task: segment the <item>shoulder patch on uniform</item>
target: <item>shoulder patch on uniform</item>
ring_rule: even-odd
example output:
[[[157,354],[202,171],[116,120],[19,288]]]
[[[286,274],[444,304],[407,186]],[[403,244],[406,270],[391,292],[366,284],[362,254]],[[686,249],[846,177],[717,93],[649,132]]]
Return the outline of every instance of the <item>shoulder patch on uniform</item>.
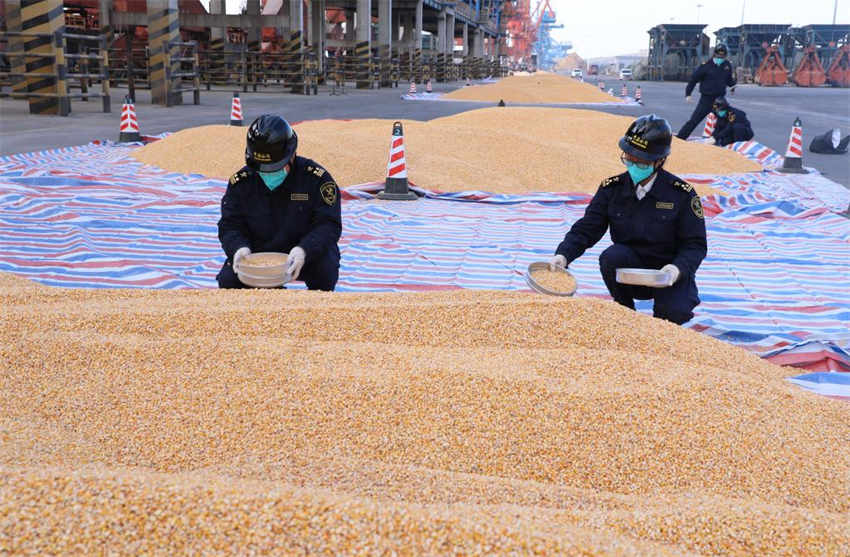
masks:
[[[333,182],[328,181],[324,183],[320,186],[319,191],[323,201],[329,206],[333,206],[337,200],[338,194],[338,189],[337,185]]]
[[[604,188],[609,186],[618,184],[619,183],[621,178],[620,175],[616,175],[605,179],[601,182],[600,187]]]
[[[699,196],[695,194],[691,199],[690,205],[693,212],[698,218],[703,219],[704,217],[704,213]]]
[[[235,185],[238,181],[248,176],[247,172],[243,170],[233,174],[229,180],[229,184],[231,185]]]
[[[326,172],[323,168],[313,165],[308,164],[306,167],[307,172],[308,172],[318,177],[322,177]]]
[[[675,179],[672,185],[681,189],[685,191],[686,192],[692,192],[693,190],[693,186],[681,180],[676,180]]]

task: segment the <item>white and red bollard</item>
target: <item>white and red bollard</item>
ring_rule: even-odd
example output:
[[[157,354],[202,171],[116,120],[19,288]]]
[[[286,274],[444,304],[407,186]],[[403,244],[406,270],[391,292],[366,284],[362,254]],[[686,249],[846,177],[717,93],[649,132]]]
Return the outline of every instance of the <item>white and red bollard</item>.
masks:
[[[640,104],[642,104],[642,96],[641,87],[637,85],[635,92],[635,101]]]
[[[137,142],[142,140],[139,130],[139,126],[134,105],[129,96],[125,96],[124,102],[122,106],[120,121],[120,129],[119,142]]]
[[[243,126],[243,119],[241,101],[240,97],[238,92],[234,92],[232,102],[230,120],[230,126]]]
[[[782,167],[778,169],[780,172],[791,173],[809,173],[802,166],[803,141],[802,126],[801,121],[798,116],[794,121]]]
[[[628,93],[628,89],[626,84],[624,82],[622,85],[621,92],[621,96],[623,97],[627,97]]]
[[[414,200],[418,198],[416,194],[410,191],[408,185],[404,140],[402,122],[396,121],[393,125],[387,170],[384,190],[378,193],[377,198],[385,200]]]
[[[416,89],[416,85],[415,80],[411,80],[409,85],[408,94],[416,94],[417,90]]]
[[[605,86],[604,81],[599,81],[598,85],[600,90],[604,92],[605,90]]]
[[[426,87],[425,92],[428,93],[432,93],[432,84],[431,79],[428,79],[426,82]]]
[[[707,117],[702,136],[706,138],[712,137],[715,129],[716,125],[717,118],[714,112],[710,112]]]

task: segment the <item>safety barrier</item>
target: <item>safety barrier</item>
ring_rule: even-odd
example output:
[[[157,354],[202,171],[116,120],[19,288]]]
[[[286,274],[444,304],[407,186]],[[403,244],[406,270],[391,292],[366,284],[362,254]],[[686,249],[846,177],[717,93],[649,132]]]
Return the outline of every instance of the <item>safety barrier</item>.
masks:
[[[17,47],[4,53],[10,60],[9,71],[0,71],[0,78],[7,79],[12,85],[12,92],[0,95],[29,100],[30,114],[55,114],[66,116],[71,113],[71,99],[87,100],[92,97],[101,97],[103,113],[111,112],[108,48],[105,35],[87,35],[57,31],[53,33],[0,32],[0,38]],[[100,81],[102,91],[95,93],[88,91],[95,81]],[[32,47],[28,49],[22,48],[25,42],[29,44],[36,43],[39,51]],[[79,93],[69,92],[75,88],[81,89]],[[69,52],[69,40],[74,45]]]

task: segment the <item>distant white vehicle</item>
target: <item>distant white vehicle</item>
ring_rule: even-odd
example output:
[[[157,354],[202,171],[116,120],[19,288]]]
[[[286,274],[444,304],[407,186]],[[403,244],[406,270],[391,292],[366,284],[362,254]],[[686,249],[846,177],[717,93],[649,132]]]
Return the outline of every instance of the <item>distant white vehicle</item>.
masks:
[[[574,68],[571,72],[571,77],[577,78],[583,76],[583,71],[579,68]]]
[[[621,80],[628,80],[632,79],[632,70],[629,68],[624,68],[619,71],[619,76]]]

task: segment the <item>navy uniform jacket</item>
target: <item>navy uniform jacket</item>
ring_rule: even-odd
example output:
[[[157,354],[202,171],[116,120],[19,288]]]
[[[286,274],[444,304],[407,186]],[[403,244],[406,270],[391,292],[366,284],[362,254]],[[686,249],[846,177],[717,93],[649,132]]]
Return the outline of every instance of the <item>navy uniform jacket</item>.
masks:
[[[745,112],[736,108],[728,107],[726,116],[722,118],[718,117],[716,122],[714,131],[712,135],[717,140],[716,144],[723,146],[733,142],[733,125],[742,125],[751,130],[751,125],[748,120]]]
[[[736,85],[736,80],[733,74],[732,67],[727,59],[719,66],[714,63],[713,59],[710,59],[695,70],[689,82],[686,87],[686,96],[690,96],[697,82],[700,82],[700,93],[703,95],[716,97],[725,95],[726,87],[732,87]]]
[[[635,251],[647,267],[658,269],[669,263],[676,265],[682,278],[693,277],[707,252],[706,230],[701,202],[693,187],[661,168],[652,187],[642,200],[638,200],[628,172],[604,180],[586,210],[585,215],[574,224],[555,252],[564,256],[569,264],[598,242],[609,227],[612,242],[627,245]]]
[[[304,248],[306,261],[321,257],[330,247],[338,242],[341,234],[341,210],[339,190],[331,175],[323,168],[312,160],[298,156],[284,182],[273,191],[269,190],[256,171],[246,166],[231,177],[221,203],[221,217],[218,223],[219,238],[229,262],[240,247],[247,246],[254,252],[271,251],[289,253],[293,247],[298,246]]]

